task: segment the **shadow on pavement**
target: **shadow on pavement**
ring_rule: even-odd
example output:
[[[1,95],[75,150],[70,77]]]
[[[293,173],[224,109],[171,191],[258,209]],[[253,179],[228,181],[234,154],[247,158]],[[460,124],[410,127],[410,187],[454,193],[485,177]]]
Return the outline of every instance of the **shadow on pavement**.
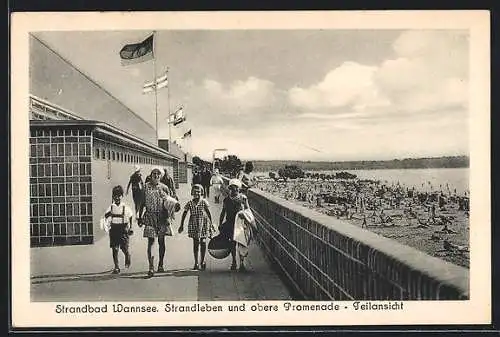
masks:
[[[111,271],[107,271],[102,273],[90,275],[77,274],[71,275],[67,275],[64,277],[60,277],[56,276],[52,278],[47,278],[39,280],[32,280],[31,285],[38,284],[50,283],[63,282],[86,281],[104,281],[118,278],[120,275],[111,274]]]
[[[163,272],[156,272],[155,271],[154,276],[150,277],[147,275],[147,271],[137,273],[126,274],[124,273],[119,276],[123,278],[140,279],[145,279],[161,277],[166,277],[171,276],[178,277],[195,276],[199,276],[201,271],[186,269],[179,269],[177,270],[167,270]],[[137,274],[142,274],[142,276],[137,276]]]
[[[104,274],[111,273],[112,269],[107,270],[102,272],[92,273],[67,274],[60,274],[46,275],[42,275],[32,276],[31,278],[32,280],[37,279],[51,278],[79,276],[91,276],[100,275]]]
[[[165,272],[155,273],[153,277],[149,277],[146,271],[135,272],[131,273],[123,272],[119,274],[111,274],[112,270],[105,271],[97,273],[73,274],[67,274],[47,275],[32,277],[32,281],[31,284],[38,284],[62,282],[85,281],[105,281],[117,279],[145,279],[161,277],[176,277],[199,276],[201,272],[197,270],[185,269],[179,269],[177,270],[166,270]]]

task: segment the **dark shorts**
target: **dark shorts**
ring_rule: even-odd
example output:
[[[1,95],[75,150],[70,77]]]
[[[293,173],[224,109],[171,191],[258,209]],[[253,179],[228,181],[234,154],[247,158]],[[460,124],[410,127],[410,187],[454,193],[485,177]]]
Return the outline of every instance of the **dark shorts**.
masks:
[[[234,222],[232,223],[225,221],[227,222],[223,222],[220,229],[220,235],[229,240],[233,240],[234,232]]]
[[[141,189],[133,189],[132,192],[133,200],[135,205],[137,205],[141,204],[144,196],[143,190]]]
[[[124,249],[128,249],[129,243],[129,237],[128,233],[126,229],[126,225],[118,224],[112,224],[109,233],[110,242],[110,246],[111,248],[115,247],[119,247]]]

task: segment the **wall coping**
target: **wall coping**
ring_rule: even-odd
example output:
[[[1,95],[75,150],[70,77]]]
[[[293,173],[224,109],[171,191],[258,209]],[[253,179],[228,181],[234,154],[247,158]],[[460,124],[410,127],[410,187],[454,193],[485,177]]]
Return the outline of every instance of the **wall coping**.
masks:
[[[342,235],[362,243],[389,257],[442,283],[445,283],[453,286],[461,291],[463,295],[469,296],[469,270],[465,268],[429,255],[412,247],[400,243],[394,240],[390,239],[348,223],[345,221],[315,211],[303,206],[278,197],[264,191],[252,188],[248,192],[269,200],[283,207],[291,210],[303,216],[334,230]]]
[[[64,128],[88,128],[97,134],[106,136],[116,141],[124,142],[124,144],[129,144],[137,146],[148,152],[160,155],[166,158],[179,160],[180,158],[155,145],[104,122],[89,120],[30,120],[30,128],[43,128],[47,127]]]

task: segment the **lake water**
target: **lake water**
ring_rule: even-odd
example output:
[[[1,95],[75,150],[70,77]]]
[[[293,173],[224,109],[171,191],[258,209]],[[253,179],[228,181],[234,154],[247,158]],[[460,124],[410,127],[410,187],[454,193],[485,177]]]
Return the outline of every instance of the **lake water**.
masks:
[[[455,188],[460,196],[469,191],[469,168],[440,168],[436,169],[432,168],[430,169],[391,169],[369,170],[344,170],[347,172],[354,174],[361,179],[366,179],[379,180],[385,183],[390,184],[399,182],[401,185],[423,191],[428,191],[432,188],[433,190],[440,189],[446,190],[446,183],[452,193]],[[314,171],[319,173],[334,174],[341,171]],[[268,176],[268,173],[261,173],[255,172],[256,175],[262,174]]]

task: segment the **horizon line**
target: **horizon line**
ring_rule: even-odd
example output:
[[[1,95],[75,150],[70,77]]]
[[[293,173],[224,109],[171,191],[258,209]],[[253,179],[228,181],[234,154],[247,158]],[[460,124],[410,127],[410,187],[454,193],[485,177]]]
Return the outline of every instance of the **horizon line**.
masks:
[[[412,157],[399,158],[385,159],[355,159],[333,160],[311,159],[268,159],[242,158],[238,157],[242,162],[251,161],[269,162],[276,161],[285,161],[308,162],[328,163],[345,162],[350,162],[373,161],[382,161],[407,160],[430,159],[435,159],[455,157],[465,157],[470,159],[470,154],[458,154],[456,155],[442,155],[434,156]],[[201,157],[196,155],[192,155],[198,157],[204,159]],[[234,153],[229,155],[235,155]],[[211,158],[208,159],[211,160]]]

